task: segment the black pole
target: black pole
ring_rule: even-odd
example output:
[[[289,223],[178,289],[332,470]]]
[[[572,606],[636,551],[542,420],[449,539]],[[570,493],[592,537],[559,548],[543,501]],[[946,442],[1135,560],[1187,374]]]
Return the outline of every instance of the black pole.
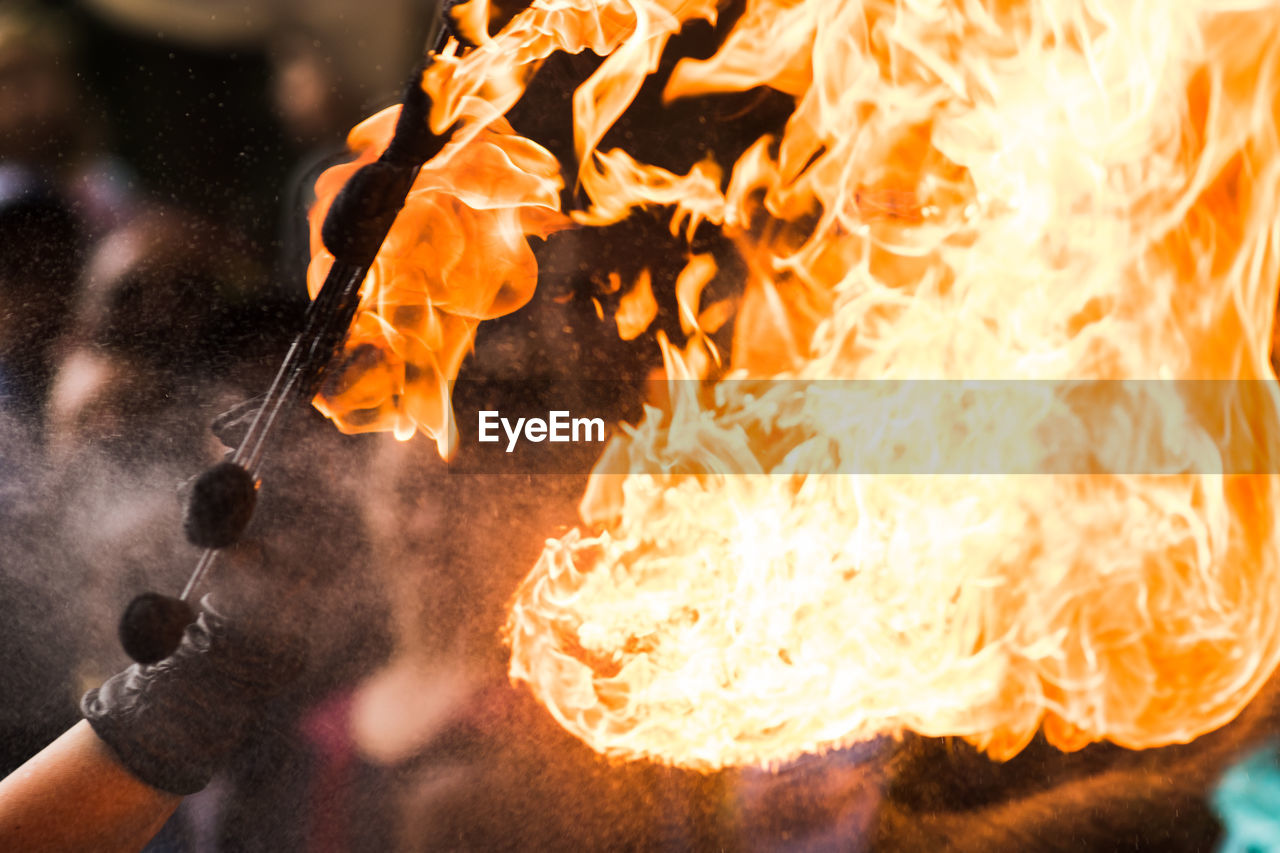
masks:
[[[409,78],[393,137],[379,158],[356,171],[335,197],[321,227],[322,243],[336,258],[322,286],[305,313],[301,331],[296,336],[251,424],[230,458],[203,472],[190,492],[183,528],[189,541],[204,549],[179,598],[148,592],[137,597],[126,607],[119,625],[119,637],[124,650],[138,663],[154,663],[171,655],[196,613],[190,602],[216,561],[217,551],[236,542],[253,516],[262,461],[272,432],[315,396],[330,365],[341,351],[360,300],[360,289],[423,164],[441,151],[451,134],[432,134],[428,122],[430,101],[420,83],[427,63],[448,39],[450,27],[440,28],[434,50]]]

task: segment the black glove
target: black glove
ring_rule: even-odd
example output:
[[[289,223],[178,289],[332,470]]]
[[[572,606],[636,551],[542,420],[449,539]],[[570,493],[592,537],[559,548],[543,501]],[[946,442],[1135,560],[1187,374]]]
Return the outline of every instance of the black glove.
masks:
[[[306,615],[310,608],[308,584],[287,561],[272,558],[277,550],[253,540],[223,552],[213,593],[202,599],[197,620],[188,626],[175,653],[155,664],[135,664],[85,695],[80,708],[97,735],[139,779],[159,789],[186,796],[203,788],[274,697],[302,673],[306,659]]]
[[[217,611],[209,596],[205,597],[198,620],[188,627],[176,653],[162,661],[148,665],[135,664],[86,694],[80,707],[96,733],[137,778],[158,789],[185,796],[202,789],[245,734],[266,703],[300,673],[306,652],[299,638],[278,634],[270,638],[238,626],[236,621]]]
[[[352,624],[360,624],[356,606],[369,583],[364,567],[366,548],[360,514],[325,465],[335,457],[326,444],[333,429],[321,421],[319,439],[299,432],[289,451],[273,459],[272,477],[244,539],[221,551],[209,577],[210,594],[201,601],[197,620],[186,628],[176,652],[156,663],[131,666],[85,696],[80,709],[97,734],[139,779],[161,790],[184,795],[202,789],[273,703],[292,701],[332,668],[334,659],[344,660]]]

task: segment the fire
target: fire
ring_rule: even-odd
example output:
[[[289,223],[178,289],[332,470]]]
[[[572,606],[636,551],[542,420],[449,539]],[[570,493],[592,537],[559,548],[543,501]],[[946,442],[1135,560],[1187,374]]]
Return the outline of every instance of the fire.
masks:
[[[671,398],[607,449],[582,504],[583,528],[551,542],[515,596],[509,622],[512,678],[524,682],[563,726],[601,753],[704,769],[775,762],[902,730],[963,737],[1000,759],[1016,754],[1039,729],[1064,750],[1105,739],[1136,749],[1189,740],[1234,718],[1280,661],[1277,477],[1236,472],[1226,457],[1243,449],[1255,472],[1277,472],[1275,450],[1252,431],[1280,411],[1269,354],[1280,267],[1280,5],[1264,2],[751,0],[714,57],[679,64],[664,91],[668,99],[769,87],[795,99],[784,133],[757,141],[734,163],[703,162],[682,176],[597,147],[685,21],[715,18],[714,6],[670,0],[538,0],[494,37],[480,32],[483,4],[466,10],[480,47],[441,59],[426,74],[437,130],[468,115],[458,147],[520,145],[529,188],[556,186],[540,147],[508,136],[500,118],[553,49],[609,54],[573,98],[580,187],[590,204],[571,215],[580,228],[616,222],[641,205],[671,207],[673,235],[710,223],[732,238],[749,271],[736,310],[732,352],[719,353],[709,337],[728,317],[727,305],[701,303],[715,261],[693,254],[676,282],[636,281],[618,324],[629,336],[652,317],[650,286],[675,290],[686,346],[660,339],[672,379]],[[1155,408],[1140,385],[1078,386],[1060,380],[1262,380],[1261,400],[1173,385]],[[511,247],[554,220],[551,193],[502,197]],[[865,411],[833,410],[820,381],[941,379],[925,397],[912,382],[882,382]],[[1011,410],[969,405],[964,379],[1038,380]],[[386,360],[401,326],[385,311],[356,329]],[[432,344],[471,338],[420,336],[445,374],[465,351]],[[489,299],[487,310],[455,315],[469,324],[520,302]],[[462,230],[447,250],[462,256],[482,248]],[[961,461],[959,474],[921,476],[938,460]],[[369,305],[387,298],[390,270],[370,286]],[[467,181],[445,154],[438,181]],[[1100,427],[1075,445],[1081,422]]]
[[[456,437],[449,410],[449,387],[472,343],[479,322],[515,311],[530,300],[537,282],[537,267],[526,237],[547,235],[568,222],[559,212],[561,181],[557,163],[548,151],[515,133],[500,120],[475,130],[469,140],[452,142],[421,170],[362,288],[361,305],[348,338],[342,365],[326,382],[315,404],[347,432],[389,430],[406,439],[419,430],[436,440],[443,455]],[[334,259],[320,242],[320,226],[333,198],[350,175],[379,155],[391,138],[399,108],[391,108],[367,120],[353,130],[348,143],[360,156],[353,162],[328,169],[317,182],[318,201],[310,215],[314,252],[307,284],[314,299]]]

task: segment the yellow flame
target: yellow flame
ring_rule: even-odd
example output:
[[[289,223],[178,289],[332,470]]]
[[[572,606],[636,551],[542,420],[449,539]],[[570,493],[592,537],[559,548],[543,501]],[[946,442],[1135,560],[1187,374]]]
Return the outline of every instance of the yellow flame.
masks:
[[[608,56],[572,100],[580,187],[590,204],[571,216],[582,227],[615,223],[640,206],[672,207],[672,233],[688,238],[705,222],[731,237],[747,267],[727,361],[707,337],[728,319],[725,304],[700,305],[715,264],[696,254],[673,283],[688,344],[679,351],[659,332],[669,378],[741,377],[702,389],[686,381],[607,448],[581,504],[586,527],[551,542],[516,594],[510,613],[511,670],[568,730],[604,754],[702,768],[773,762],[900,730],[964,737],[1000,759],[1017,753],[1038,729],[1066,750],[1105,738],[1136,749],[1189,740],[1232,719],[1257,691],[1280,657],[1276,476],[1227,474],[1221,448],[1244,444],[1260,470],[1278,470],[1271,445],[1254,445],[1251,424],[1280,410],[1268,357],[1280,270],[1280,4],[1232,0],[751,0],[714,57],[679,63],[666,86],[667,99],[769,88],[795,99],[783,133],[754,141],[733,165],[704,161],[682,176],[597,147],[685,22],[715,19],[715,3],[695,0],[539,0],[490,37],[485,2],[476,0],[462,12],[479,47],[460,56],[453,46],[425,73],[436,131],[463,122],[422,189],[424,225],[397,232],[375,270],[335,392],[348,423],[442,434],[447,388],[480,320],[521,305],[537,276],[524,238],[559,227],[559,175],[549,154],[501,123],[544,58],[559,50]],[[1238,379],[1267,381],[1263,401],[1175,392],[1154,423],[1141,391],[1126,385],[1094,395],[1047,382],[1008,412],[969,407],[959,381],[930,399],[887,383],[867,412],[836,411],[806,384],[830,379]],[[1063,453],[1100,472],[1135,457],[1144,473],[929,476],[841,474],[850,461],[905,458],[903,470],[925,470],[937,459],[969,461],[973,470],[1059,471]],[[652,321],[654,304],[647,272],[619,308],[619,333],[636,336]],[[473,259],[493,248],[510,270],[497,285]],[[422,280],[441,252],[472,276]],[[1054,444],[1082,422],[1106,425],[1084,445]]]
[[[761,0],[749,6],[714,58],[676,67],[668,98],[770,86],[797,99],[783,137],[761,141],[739,159],[718,199],[692,174],[682,179],[610,153],[582,180],[601,222],[644,204],[682,205],[733,237],[749,267],[728,376],[795,378],[770,385],[723,384],[711,402],[678,389],[670,412],[655,410],[608,449],[582,509],[597,529],[553,540],[515,598],[510,619],[512,668],[564,726],[602,753],[702,768],[773,762],[902,729],[964,737],[1000,758],[1016,754],[1042,725],[1050,741],[1068,750],[1102,738],[1138,748],[1188,740],[1233,718],[1277,664],[1277,485],[1273,476],[1212,476],[1215,449],[1249,431],[1250,409],[1228,396],[1174,401],[1181,425],[1132,435],[1115,428],[1081,453],[1101,461],[1139,452],[1149,469],[1174,475],[837,476],[842,460],[892,455],[903,443],[953,459],[978,451],[962,436],[1027,429],[1053,436],[1084,409],[1135,412],[1138,400],[1069,400],[1065,385],[1049,385],[1021,411],[965,413],[961,400],[921,413],[919,394],[884,399],[867,418],[826,410],[805,379],[1272,379],[1268,356],[1280,253],[1280,159],[1277,155],[1277,9],[1276,4],[1115,2],[952,3]],[[1052,472],[1058,450],[1014,440],[1000,464]],[[1274,471],[1271,447],[1252,450]]]

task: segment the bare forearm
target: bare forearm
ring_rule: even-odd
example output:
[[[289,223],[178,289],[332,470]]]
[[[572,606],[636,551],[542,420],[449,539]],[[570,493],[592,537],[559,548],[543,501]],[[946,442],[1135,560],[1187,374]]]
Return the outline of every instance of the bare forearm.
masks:
[[[124,768],[86,722],[81,721],[0,783],[0,849],[7,851],[37,851],[53,853],[90,850],[107,852],[139,850],[151,839],[177,807],[182,797],[156,789],[138,780]]]

